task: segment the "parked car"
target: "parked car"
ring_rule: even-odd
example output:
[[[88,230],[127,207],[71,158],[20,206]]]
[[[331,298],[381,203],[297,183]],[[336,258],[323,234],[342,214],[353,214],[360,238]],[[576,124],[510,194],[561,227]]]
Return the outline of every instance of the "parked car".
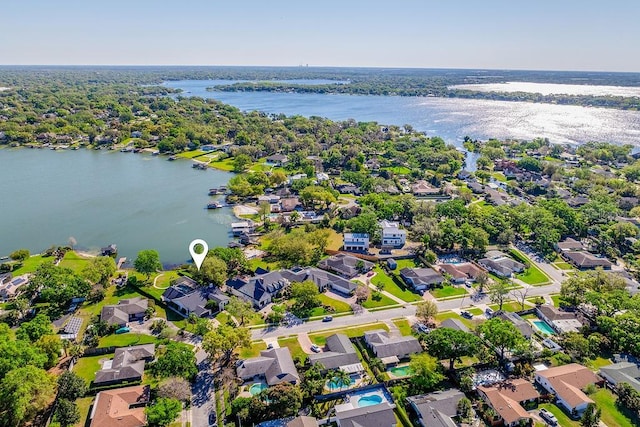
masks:
[[[117,329],[115,332],[115,334],[121,334],[130,332],[130,328],[126,327],[124,327]]]
[[[274,347],[273,343],[269,343],[267,346],[268,351],[269,350],[274,348]]]
[[[210,412],[208,416],[208,425],[212,427],[215,426],[217,426],[217,420],[216,413],[214,412]]]
[[[553,426],[556,426],[558,423],[557,419],[554,414],[551,413],[551,412],[544,408],[540,409],[539,415],[548,423]]]
[[[329,322],[333,320],[333,317],[331,316],[325,316],[322,321],[325,322]]]
[[[471,319],[473,318],[473,314],[468,311],[461,311],[461,316],[467,319]]]
[[[310,348],[313,352],[318,353],[322,350],[321,349],[318,345],[313,344]]]
[[[489,318],[491,318],[494,314],[494,310],[490,309],[492,308],[487,308],[485,311],[485,315]]]

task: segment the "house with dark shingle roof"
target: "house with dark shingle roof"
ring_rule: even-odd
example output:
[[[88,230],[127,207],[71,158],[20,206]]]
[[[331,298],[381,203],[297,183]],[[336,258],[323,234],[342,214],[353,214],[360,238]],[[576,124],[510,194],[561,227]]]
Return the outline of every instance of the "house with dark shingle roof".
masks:
[[[201,287],[191,278],[184,276],[177,279],[162,295],[162,300],[166,302],[168,306],[181,315],[187,317],[192,313],[196,314],[199,317],[205,317],[217,312],[222,311],[230,299],[214,287]],[[210,301],[214,302],[212,310]]]
[[[532,417],[523,406],[531,402],[536,402],[539,397],[539,393],[530,382],[524,379],[509,380],[492,386],[478,386],[477,391],[484,401],[491,406],[503,422],[506,427],[517,426],[523,423],[530,423]]]
[[[393,410],[395,406],[386,401],[382,403],[370,406],[353,408],[342,408],[336,405],[336,420],[339,427],[397,427],[397,421]]]
[[[459,319],[455,318],[449,318],[444,320],[440,323],[440,327],[448,328],[461,331],[468,332],[470,331],[468,327]]]
[[[460,400],[466,396],[458,389],[448,389],[427,394],[407,397],[407,401],[418,417],[418,423],[424,427],[456,427],[457,423],[452,419],[457,416],[458,412],[457,408]]]
[[[114,354],[114,358],[104,362],[101,370],[96,373],[94,384],[99,385],[105,385],[116,384],[127,381],[139,381],[142,379],[146,362],[153,360],[155,353],[155,344],[145,344],[136,346],[117,348]]]
[[[496,315],[503,320],[511,322],[521,333],[528,340],[533,334],[533,329],[530,323],[522,318],[516,313],[503,311]]]
[[[100,318],[101,321],[109,325],[116,325],[123,328],[128,322],[143,319],[148,306],[148,299],[140,297],[136,297],[134,298],[120,300],[117,305],[107,305],[102,307]]]
[[[320,363],[327,370],[331,370],[340,369],[346,372],[353,371],[355,369],[348,369],[345,367],[353,367],[359,371],[363,371],[364,369],[353,345],[347,336],[343,334],[334,334],[326,338],[326,352],[310,354],[308,358],[312,365]]]
[[[374,264],[371,262],[358,258],[354,256],[342,253],[337,254],[329,257],[322,260],[318,263],[318,267],[324,270],[329,271],[343,277],[350,279],[358,275],[369,271],[373,268]]]
[[[145,411],[145,407],[150,400],[150,386],[135,386],[102,391],[97,394],[89,418],[91,420],[90,427],[110,427],[114,426],[123,427],[142,427],[147,425]]]
[[[276,166],[282,166],[288,163],[288,156],[287,156],[283,154],[276,154],[269,156],[266,158],[266,162],[272,164]]]
[[[611,269],[612,264],[606,257],[599,257],[584,251],[567,251],[561,253],[563,258],[577,268],[581,270],[593,269],[597,267],[601,267],[606,270]]]
[[[484,258],[478,260],[478,264],[497,275],[501,277],[510,277],[515,274],[524,271],[525,265],[509,257],[503,252],[493,250],[495,251],[487,251]]]
[[[380,329],[365,332],[364,339],[376,356],[381,359],[389,358],[389,362],[393,363],[408,357],[412,354],[422,352],[423,349],[419,341],[414,336],[398,336],[392,337],[387,331]]]
[[[405,282],[416,291],[424,291],[434,286],[435,285],[443,283],[445,279],[442,275],[431,268],[412,268],[406,267],[400,270],[400,275]]]
[[[636,363],[626,362],[619,362],[614,364],[606,366],[600,368],[599,374],[609,383],[614,386],[620,383],[627,383],[634,389],[640,393],[640,369]]]
[[[243,360],[239,362],[236,369],[238,377],[244,380],[249,380],[259,378],[263,378],[269,386],[285,383],[297,384],[300,380],[300,377],[294,363],[289,350],[287,347],[265,350],[260,352],[260,356]]]

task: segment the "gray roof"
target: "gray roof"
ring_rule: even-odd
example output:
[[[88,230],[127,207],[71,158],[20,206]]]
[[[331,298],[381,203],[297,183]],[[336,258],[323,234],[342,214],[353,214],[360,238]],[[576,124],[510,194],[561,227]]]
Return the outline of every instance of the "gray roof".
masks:
[[[612,264],[607,258],[602,257],[598,257],[590,253],[581,251],[568,251],[563,254],[569,261],[575,265],[580,268],[594,268],[600,266],[606,268],[610,268]]]
[[[293,383],[298,382],[300,378],[288,348],[284,347],[275,349],[267,350],[261,352],[259,357],[252,358],[241,361],[237,369],[238,376],[242,378],[249,378],[258,375],[264,376],[268,385],[274,385],[285,382]]]
[[[469,332],[469,328],[459,319],[453,318],[448,318],[441,322],[440,326],[446,328],[463,331],[465,332]]]
[[[373,263],[356,257],[354,256],[340,253],[322,260],[318,263],[318,267],[325,270],[332,271],[347,277],[353,277],[357,275],[362,271],[367,271],[373,269]],[[360,262],[364,266],[360,269],[357,267]]]
[[[629,362],[620,362],[612,365],[606,366],[600,368],[600,374],[615,385],[619,383],[627,383],[632,386],[635,390],[640,392],[640,369],[637,364]]]
[[[119,382],[127,380],[141,378],[144,372],[145,361],[154,357],[155,353],[155,344],[148,344],[144,345],[120,348],[116,349],[110,368],[102,369],[96,373],[96,377],[93,383],[98,384],[110,382]]]
[[[408,281],[414,285],[412,286],[427,285],[431,285],[444,282],[444,278],[442,275],[431,268],[412,268],[406,267],[400,270],[400,274],[405,281]]]
[[[377,357],[381,358],[393,356],[402,356],[407,354],[418,353],[423,351],[422,347],[417,339],[411,336],[407,336],[391,337],[387,331],[381,330],[373,330],[364,333],[365,340],[373,349]]]
[[[505,254],[499,251],[487,251],[484,258],[480,259],[478,263],[499,273],[504,276],[509,276],[515,272],[524,270],[525,265],[509,257]]]
[[[408,397],[407,400],[411,405],[422,420],[422,424],[431,427],[454,427],[457,425],[450,419],[457,415],[457,408],[458,402],[466,396],[460,390],[454,389],[451,389],[427,394]]]
[[[510,312],[502,312],[497,315],[504,320],[510,321],[522,334],[524,336],[528,338],[533,334],[533,329],[530,323],[520,317],[518,314]]]
[[[336,416],[339,422],[340,427],[391,427],[397,425],[397,421],[392,407],[387,401],[379,404],[370,406],[356,408],[343,411],[336,411]]]
[[[325,369],[330,370],[340,368],[338,367],[359,363],[360,361],[355,349],[347,336],[343,334],[335,334],[330,336],[326,340],[326,346],[329,351],[309,355],[309,360],[311,364],[321,363]]]
[[[306,416],[300,416],[295,418],[288,422],[287,421],[286,427],[318,427],[318,423],[316,419],[312,417]]]
[[[138,297],[134,298],[121,300],[117,305],[108,305],[103,307],[101,313],[100,320],[109,324],[123,324],[128,322],[131,315],[143,315],[148,307],[148,302],[147,298]]]

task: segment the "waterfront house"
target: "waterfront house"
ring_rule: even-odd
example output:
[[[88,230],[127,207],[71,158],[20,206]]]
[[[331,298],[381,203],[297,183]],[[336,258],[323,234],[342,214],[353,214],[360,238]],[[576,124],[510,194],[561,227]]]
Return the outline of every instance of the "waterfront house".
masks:
[[[155,353],[155,344],[146,344],[137,346],[117,348],[112,359],[104,362],[101,370],[96,373],[94,384],[103,386],[122,383],[122,382],[141,381],[144,373],[145,363],[153,360]]]
[[[485,257],[479,260],[478,263],[489,271],[501,277],[510,277],[525,270],[525,265],[509,257],[501,251],[493,250],[486,252]]]
[[[119,327],[124,327],[129,322],[144,319],[148,305],[148,299],[140,297],[120,300],[117,305],[107,305],[102,307],[100,318],[101,321],[109,325],[115,325]]]
[[[199,317],[206,317],[223,310],[230,299],[219,291],[216,287],[200,287],[193,279],[183,276],[174,281],[170,287],[164,292],[161,298],[172,309],[182,316],[187,317],[192,313]]]
[[[320,363],[324,367],[324,371],[340,369],[339,370],[351,373],[365,371],[358,356],[355,348],[347,336],[343,334],[334,334],[326,338],[326,351],[309,355],[309,361],[312,365]]]
[[[364,339],[375,355],[379,358],[386,364],[390,364],[397,363],[399,360],[407,358],[412,354],[423,352],[423,349],[418,340],[412,336],[392,336],[386,331],[379,329],[365,332]]]
[[[371,262],[343,253],[339,253],[322,260],[318,263],[318,267],[349,279],[369,271],[373,268],[374,264]]]
[[[496,384],[492,386],[477,386],[477,392],[487,404],[493,408],[499,419],[503,422],[506,427],[526,425],[531,425],[532,421],[531,416],[524,407],[535,405],[539,397],[539,393],[530,382],[524,379],[513,379]]]
[[[287,347],[261,351],[260,356],[239,361],[236,369],[238,377],[245,381],[252,380],[264,379],[269,386],[285,383],[296,384],[300,381],[300,377],[294,363],[289,350]]]
[[[400,275],[405,282],[416,291],[424,291],[434,286],[443,283],[445,279],[442,275],[431,268],[412,268],[406,267],[400,270]]]
[[[381,243],[383,248],[394,248],[398,249],[403,247],[406,242],[407,231],[399,228],[399,224],[397,222],[393,222],[385,220],[380,222],[381,234]]]
[[[368,233],[343,233],[343,249],[346,251],[363,253],[367,253],[369,249],[370,243],[370,237]]]
[[[102,248],[101,249],[101,255],[104,256],[115,256],[117,253],[117,247],[115,244],[111,244],[107,246]]]
[[[237,222],[231,223],[232,231],[233,236],[238,236],[244,234],[250,234],[254,232],[254,226],[253,222],[247,221],[240,221],[242,222]]]
[[[21,291],[21,289],[25,288],[30,282],[29,278],[30,276],[26,274],[12,278],[10,274],[4,276],[0,285],[0,299],[7,301],[16,297]]]
[[[145,410],[145,406],[150,402],[150,386],[145,386],[140,385],[134,386],[102,391],[97,394],[89,415],[90,421],[90,427],[110,427],[114,426],[129,427],[142,427],[147,425]]]
[[[423,427],[456,427],[457,423],[453,420],[458,416],[458,403],[466,396],[460,390],[454,389],[448,389],[427,394],[411,396],[406,399],[410,406],[416,414],[418,423]]]
[[[593,403],[593,400],[586,395],[583,391],[588,384],[600,384],[604,381],[589,369],[584,366],[574,363],[569,364],[538,371],[535,374],[535,381],[546,390],[550,393],[556,395],[556,403],[562,406],[571,414],[575,414],[579,416],[583,413],[589,403]]]

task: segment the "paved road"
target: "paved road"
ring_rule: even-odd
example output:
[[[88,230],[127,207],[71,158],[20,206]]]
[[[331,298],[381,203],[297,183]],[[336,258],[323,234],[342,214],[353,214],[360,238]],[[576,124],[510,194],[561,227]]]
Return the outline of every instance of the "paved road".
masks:
[[[209,426],[208,421],[209,412],[216,412],[215,400],[214,377],[214,373],[211,368],[211,364],[208,360],[206,354],[203,350],[199,350],[196,354],[196,359],[198,366],[198,374],[192,388],[191,426],[196,427],[205,427]]]

